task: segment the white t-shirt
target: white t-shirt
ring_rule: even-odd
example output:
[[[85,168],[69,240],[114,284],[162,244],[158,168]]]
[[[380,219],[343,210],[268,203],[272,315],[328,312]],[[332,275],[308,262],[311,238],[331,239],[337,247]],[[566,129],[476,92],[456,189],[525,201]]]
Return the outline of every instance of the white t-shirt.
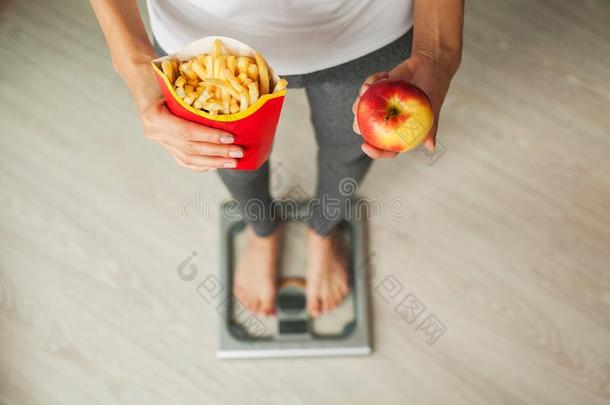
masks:
[[[169,53],[173,53],[197,38],[213,35],[232,37],[245,43],[262,53],[277,74],[284,75],[308,73],[345,63],[385,46],[408,31],[412,25],[412,0],[147,0],[153,34],[162,48]]]

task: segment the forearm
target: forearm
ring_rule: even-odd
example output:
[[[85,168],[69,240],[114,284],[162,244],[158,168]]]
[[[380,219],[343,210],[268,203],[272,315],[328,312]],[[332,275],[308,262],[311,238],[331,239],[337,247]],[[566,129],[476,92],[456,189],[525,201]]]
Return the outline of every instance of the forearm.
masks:
[[[450,77],[454,75],[458,68],[461,60],[463,28],[464,0],[414,0],[413,8],[414,30],[412,53],[415,57],[423,58],[442,65],[447,69],[447,73]]]
[[[140,111],[149,103],[158,98],[158,93],[149,61],[155,57],[155,53],[148,38],[137,4],[135,0],[91,0],[91,4],[99,22],[109,48],[113,65],[118,74],[122,77],[130,89]]]

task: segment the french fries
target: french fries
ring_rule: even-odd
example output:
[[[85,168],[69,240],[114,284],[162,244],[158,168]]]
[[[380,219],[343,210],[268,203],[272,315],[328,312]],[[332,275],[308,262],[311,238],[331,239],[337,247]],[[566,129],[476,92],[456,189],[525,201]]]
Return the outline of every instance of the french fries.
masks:
[[[213,43],[210,53],[198,55],[187,60],[165,60],[161,62],[161,70],[173,86],[177,94],[187,104],[193,107],[207,112],[212,115],[223,114],[233,114],[246,110],[262,96],[270,93],[284,90],[287,85],[286,80],[281,79],[275,83],[266,62],[260,53],[256,53],[254,57],[228,54],[221,41],[217,38]]]
[[[273,92],[275,93],[276,92],[281,91],[287,88],[288,82],[284,79],[280,79],[274,88]]]
[[[260,94],[263,95],[268,94],[270,89],[270,82],[266,63],[260,54],[261,53],[256,53],[255,56],[258,69],[258,73],[260,86]]]
[[[175,83],[174,82],[176,78],[176,73],[174,70],[173,65],[170,61],[166,60],[161,63],[161,67],[163,72],[167,77],[171,83]]]

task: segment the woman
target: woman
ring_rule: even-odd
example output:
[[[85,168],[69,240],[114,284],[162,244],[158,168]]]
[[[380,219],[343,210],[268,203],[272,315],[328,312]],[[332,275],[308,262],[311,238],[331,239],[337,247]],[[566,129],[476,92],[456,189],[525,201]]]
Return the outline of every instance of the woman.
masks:
[[[234,293],[250,311],[264,315],[273,313],[281,229],[271,214],[272,200],[268,190],[269,163],[254,171],[223,170],[234,167],[243,153],[231,134],[182,120],[172,115],[165,106],[149,62],[160,53],[171,53],[195,39],[211,35],[223,35],[241,40],[261,52],[277,73],[287,78],[290,87],[304,87],[311,106],[311,116],[319,147],[317,199],[323,203],[313,206],[309,222],[307,285],[307,307],[312,316],[331,310],[339,304],[349,290],[344,256],[333,247],[333,231],[344,215],[345,200],[351,196],[339,187],[342,180],[361,181],[374,158],[394,158],[396,153],[377,149],[354,134],[358,129],[353,115],[360,95],[375,81],[386,78],[406,80],[422,88],[431,99],[436,121],[424,144],[430,151],[434,149],[439,112],[450,82],[460,63],[462,43],[463,0],[147,0],[155,43],[154,48],[148,38],[135,0],[91,0],[92,4],[109,46],[114,67],[130,89],[143,123],[145,136],[163,146],[179,165],[198,171],[218,170],[221,178],[240,205],[249,224],[246,248],[235,267]],[[250,201],[263,202],[269,209],[255,217],[247,215],[245,208]],[[340,202],[331,208],[324,201]]]

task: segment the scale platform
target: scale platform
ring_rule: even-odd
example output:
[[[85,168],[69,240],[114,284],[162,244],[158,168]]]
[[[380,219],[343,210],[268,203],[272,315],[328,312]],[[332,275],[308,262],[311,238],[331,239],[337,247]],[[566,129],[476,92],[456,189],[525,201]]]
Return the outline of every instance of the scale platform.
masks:
[[[223,286],[219,307],[219,344],[217,355],[219,359],[339,356],[367,355],[371,353],[369,309],[369,298],[364,233],[364,222],[360,213],[362,206],[356,203],[349,205],[348,219],[339,225],[342,247],[347,257],[350,291],[339,306],[332,311],[315,318],[309,317],[306,311],[305,281],[306,256],[305,252],[307,228],[303,221],[307,214],[307,201],[296,204],[278,203],[278,211],[284,221],[284,240],[278,278],[278,286],[276,301],[276,315],[265,317],[250,313],[233,295],[233,269],[244,243],[245,224],[238,212],[235,202],[229,201],[221,205],[221,262],[219,279]]]

